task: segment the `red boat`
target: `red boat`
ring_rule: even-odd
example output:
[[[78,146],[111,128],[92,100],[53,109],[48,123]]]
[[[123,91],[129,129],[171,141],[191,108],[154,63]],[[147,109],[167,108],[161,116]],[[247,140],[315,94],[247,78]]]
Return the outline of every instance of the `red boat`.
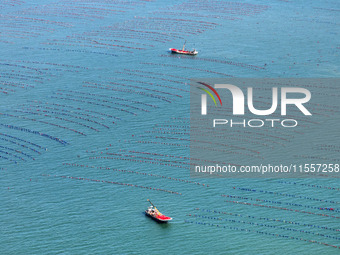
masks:
[[[172,220],[172,218],[164,215],[158,211],[158,209],[153,205],[149,199],[148,200],[151,204],[145,212],[145,214],[158,222],[165,223]]]
[[[177,49],[173,48],[168,49],[173,53],[188,55],[197,55],[198,53],[199,52],[194,49],[191,51],[185,50],[185,45],[184,43],[182,50]]]

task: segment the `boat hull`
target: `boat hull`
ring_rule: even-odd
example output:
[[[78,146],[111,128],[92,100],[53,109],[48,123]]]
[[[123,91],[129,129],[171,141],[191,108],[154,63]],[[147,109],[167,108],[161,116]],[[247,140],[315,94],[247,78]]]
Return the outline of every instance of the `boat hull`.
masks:
[[[160,223],[166,223],[172,220],[172,218],[168,217],[168,219],[162,219],[158,218],[151,214],[147,211],[145,211],[145,215],[151,218],[157,222]]]
[[[171,53],[177,54],[190,55],[197,55],[198,52],[196,50],[192,51],[180,50],[172,48],[168,49],[172,52]]]

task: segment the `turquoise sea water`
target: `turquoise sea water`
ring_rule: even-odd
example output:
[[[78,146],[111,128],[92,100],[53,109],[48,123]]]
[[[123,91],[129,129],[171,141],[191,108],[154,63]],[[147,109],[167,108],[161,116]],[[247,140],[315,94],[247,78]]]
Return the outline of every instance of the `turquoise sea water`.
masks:
[[[316,179],[191,179],[189,172],[189,78],[239,77],[260,78],[339,77],[339,3],[335,1],[313,1],[307,4],[303,1],[242,1],[238,2],[190,0],[186,1],[42,1],[16,1],[0,2],[0,114],[0,231],[0,254],[9,254],[273,254],[339,254],[339,178]],[[314,153],[332,161],[338,160],[340,148],[336,135],[333,143],[320,135],[320,142],[315,145]],[[147,199],[151,199],[163,213],[174,218],[170,225],[158,224],[142,214],[148,205]],[[179,57],[168,53],[170,47],[180,48],[185,40],[189,49],[196,48],[200,53],[195,57]],[[324,103],[320,108],[337,130],[339,107]],[[338,89],[329,94],[330,102],[336,101],[339,95]],[[335,208],[331,212],[320,208]]]

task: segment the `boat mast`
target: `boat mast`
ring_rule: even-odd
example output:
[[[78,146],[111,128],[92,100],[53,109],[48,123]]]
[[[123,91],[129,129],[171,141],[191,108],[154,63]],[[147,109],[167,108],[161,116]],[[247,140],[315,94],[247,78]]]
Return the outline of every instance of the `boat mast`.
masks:
[[[150,203],[154,208],[154,210],[158,213],[160,213],[158,209],[156,207],[150,200],[151,199],[147,199],[148,203],[149,201]]]
[[[186,42],[185,40],[185,43],[184,43],[182,51],[184,51]]]
[[[149,201],[151,205],[156,208],[152,202],[151,203],[150,199],[147,199],[148,203]]]

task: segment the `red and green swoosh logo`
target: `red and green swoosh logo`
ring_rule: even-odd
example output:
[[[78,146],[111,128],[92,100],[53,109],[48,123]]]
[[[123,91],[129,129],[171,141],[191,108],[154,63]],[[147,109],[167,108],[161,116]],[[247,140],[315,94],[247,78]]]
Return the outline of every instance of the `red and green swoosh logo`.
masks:
[[[222,102],[220,97],[216,90],[211,86],[203,82],[197,82],[200,84],[210,89],[217,97],[222,107]],[[198,87],[200,89],[206,92],[213,100],[215,104],[216,107],[217,105],[217,103],[212,93],[208,90],[204,88]]]

